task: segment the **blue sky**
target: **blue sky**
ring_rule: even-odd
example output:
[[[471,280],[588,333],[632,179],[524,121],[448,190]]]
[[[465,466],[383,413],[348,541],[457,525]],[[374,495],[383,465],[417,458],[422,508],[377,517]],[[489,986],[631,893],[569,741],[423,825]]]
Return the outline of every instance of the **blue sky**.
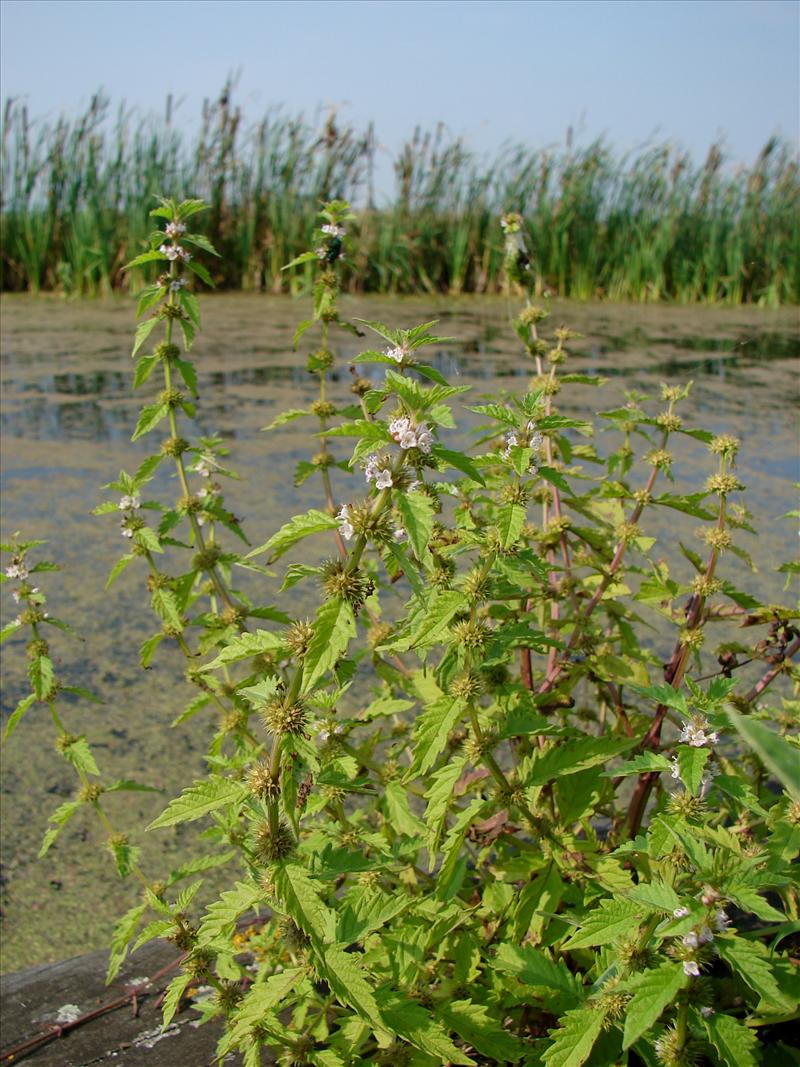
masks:
[[[252,122],[273,104],[311,117],[336,104],[342,118],[360,127],[374,119],[380,143],[392,152],[419,125],[432,129],[439,120],[478,152],[490,152],[509,139],[536,146],[563,143],[569,125],[583,144],[602,134],[620,151],[668,138],[702,158],[713,139],[723,136],[731,163],[751,162],[770,134],[777,133],[798,144],[800,5],[794,0],[488,0],[3,0],[0,7],[1,95],[26,98],[31,115],[52,118],[77,111],[99,87],[143,111],[162,111],[167,92],[181,101],[177,117],[188,125],[196,122],[204,96],[215,96],[228,74],[239,72],[237,99]]]

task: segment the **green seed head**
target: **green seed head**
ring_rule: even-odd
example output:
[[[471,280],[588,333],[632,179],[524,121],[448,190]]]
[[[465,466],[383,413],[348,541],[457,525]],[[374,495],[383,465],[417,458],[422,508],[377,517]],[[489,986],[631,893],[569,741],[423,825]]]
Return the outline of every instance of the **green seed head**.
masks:
[[[255,851],[259,862],[266,866],[287,857],[293,853],[295,848],[295,840],[287,824],[281,820],[273,833],[268,821],[263,821],[258,825],[255,835]]]

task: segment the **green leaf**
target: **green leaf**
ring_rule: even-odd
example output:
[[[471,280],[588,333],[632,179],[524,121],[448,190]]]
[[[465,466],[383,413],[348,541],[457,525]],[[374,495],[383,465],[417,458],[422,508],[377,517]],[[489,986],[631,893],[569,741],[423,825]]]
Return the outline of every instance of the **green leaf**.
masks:
[[[429,647],[441,640],[445,635],[454,616],[466,606],[466,599],[462,593],[454,589],[432,594],[426,610],[422,611],[419,618],[406,634],[391,642],[391,647],[399,652],[421,647]]]
[[[693,796],[697,796],[706,764],[710,755],[709,749],[702,747],[694,747],[686,745],[679,745],[677,749],[678,766],[680,773],[681,779],[686,788]]]
[[[549,1032],[553,1042],[544,1053],[542,1061],[545,1067],[580,1067],[590,1056],[594,1045],[603,1028],[604,1017],[603,1012],[586,1008],[578,1008],[565,1013],[561,1020],[561,1029]]]
[[[756,1033],[750,1028],[727,1014],[715,1012],[703,1020],[709,1040],[725,1067],[758,1067],[759,1061],[756,1054],[759,1043]]]
[[[427,846],[430,857],[429,866],[432,870],[434,856],[444,827],[447,813],[452,797],[453,788],[463,773],[466,765],[466,757],[454,755],[449,761],[430,775],[428,788],[425,794],[427,805],[425,813],[425,822],[428,828]]]
[[[587,915],[581,923],[579,931],[571,936],[564,944],[565,949],[571,950],[579,948],[599,946],[612,943],[619,938],[629,933],[640,925],[645,915],[645,910],[642,906],[624,899],[605,899]]]
[[[8,740],[11,736],[24,715],[37,699],[36,694],[32,693],[19,701],[16,707],[9,717],[5,727],[4,735],[4,739]]]
[[[335,928],[335,916],[324,904],[314,883],[303,866],[291,862],[277,863],[273,871],[276,890],[289,917],[310,937],[321,946],[332,939]],[[325,950],[326,955],[330,946],[326,945]]]
[[[284,648],[284,643],[280,634],[258,629],[253,633],[244,633],[229,640],[225,646],[215,659],[201,667],[203,671],[213,670],[225,665],[268,652],[272,652]]]
[[[750,717],[742,716],[732,705],[727,705],[725,710],[730,721],[744,741],[756,754],[765,766],[782,784],[790,795],[796,800],[800,800],[800,750],[761,722]]]
[[[600,772],[600,776],[614,778],[655,771],[660,772],[671,770],[670,760],[660,753],[646,752],[639,754],[628,761],[624,762],[621,766]]]
[[[122,965],[127,954],[127,947],[147,909],[147,904],[141,904],[135,906],[125,913],[118,921],[115,926],[110,945],[110,952],[106,980],[106,984],[110,984]]]
[[[769,1011],[778,1012],[787,1002],[772,972],[769,961],[770,955],[767,949],[759,942],[732,936],[716,937],[714,944],[719,955],[756,995],[760,997]]]
[[[435,510],[433,502],[426,494],[419,492],[405,492],[401,491],[393,494],[394,501],[398,511],[402,517],[402,521],[417,560],[421,563],[430,555],[428,546],[432,537]]]
[[[654,970],[648,971],[636,978],[635,992],[625,1011],[625,1021],[623,1041],[623,1049],[628,1049],[647,1031],[655,1024],[667,1006],[671,1004],[678,994],[689,982],[689,977],[684,973],[682,964],[669,961]]]
[[[523,505],[512,503],[506,503],[499,508],[498,519],[498,526],[502,550],[506,550],[514,546],[518,541],[526,520],[526,510]]]
[[[551,959],[541,950],[529,944],[520,947],[509,944],[501,944],[498,948],[494,964],[496,970],[513,976],[531,987],[544,987],[557,990],[573,999],[579,996],[580,984],[568,969],[562,959],[557,962]]]
[[[474,462],[466,456],[459,452],[446,449],[439,445],[435,445],[432,449],[433,456],[447,465],[461,471],[471,479],[481,485],[485,485],[484,479]]]
[[[199,780],[182,792],[180,796],[173,799],[161,815],[151,822],[147,829],[150,830],[196,820],[226,805],[233,805],[244,800],[249,793],[243,783],[219,777],[211,777]]]
[[[570,487],[565,477],[559,472],[554,469],[547,466],[539,466],[538,473],[544,480],[553,485],[562,492],[570,494]]]
[[[315,954],[315,968],[320,977],[324,979],[339,1002],[352,1008],[359,1017],[376,1029],[383,1030],[387,1028],[375,998],[375,990],[367,980],[364,971],[359,965],[357,956],[331,944]]]
[[[302,691],[307,694],[325,674],[347,650],[350,640],[356,636],[355,616],[351,605],[346,601],[333,598],[321,606],[317,612],[313,625],[313,635],[303,661],[303,676]]]
[[[198,393],[197,377],[195,367],[190,361],[178,358],[174,358],[174,363],[180,373],[183,380],[193,396],[197,397]]]
[[[37,858],[43,858],[68,822],[81,806],[81,800],[65,801],[49,816],[49,823],[54,824],[46,830]]]
[[[169,589],[156,587],[151,593],[151,604],[155,612],[165,623],[179,631],[183,629],[183,624],[174,593]]]
[[[28,663],[28,676],[37,699],[44,701],[48,699],[53,691],[55,679],[52,663],[48,657],[43,655],[37,655]]]
[[[167,290],[165,286],[156,284],[146,287],[139,293],[136,311],[136,319],[140,318],[147,311],[159,303],[166,294]]]
[[[81,735],[61,750],[64,757],[78,770],[98,777],[100,773],[85,736]]]
[[[675,910],[681,906],[681,901],[674,889],[670,886],[661,882],[646,883],[642,882],[627,892],[628,899],[654,909],[666,912],[671,915]]]
[[[526,787],[545,785],[554,778],[570,775],[607,761],[635,745],[637,741],[627,738],[605,738],[585,737],[566,741],[544,753],[535,756],[525,783]]]
[[[466,707],[465,701],[461,698],[445,695],[427,706],[417,718],[414,728],[413,762],[407,773],[407,779],[423,775],[431,768],[442,751],[446,747],[449,735],[464,714]]]
[[[134,388],[138,388],[147,381],[154,369],[160,361],[158,356],[143,356],[137,361],[134,380]]]
[[[194,258],[184,263],[186,268],[197,276],[211,288],[215,287],[214,282],[207,268]],[[184,326],[185,320],[182,319],[178,321]]]
[[[209,905],[198,930],[198,946],[206,946],[217,940],[231,941],[237,919],[256,905],[260,897],[260,890],[253,883],[236,882],[234,888],[221,893],[218,899]]]
[[[514,1036],[504,1029],[499,1019],[493,1018],[487,1006],[468,1000],[443,1001],[436,1006],[436,1016],[450,1029],[456,1032],[470,1045],[493,1062],[506,1062],[517,1063],[525,1050],[525,1046]]]
[[[410,811],[407,793],[399,781],[389,781],[384,788],[384,797],[387,805],[391,826],[395,832],[413,837],[423,836],[425,832],[425,827],[421,820]]]
[[[147,526],[135,530],[133,537],[133,542],[148,551],[159,554],[163,553],[163,549],[155,532]]]
[[[307,416],[312,413],[307,409],[290,409],[281,413],[269,424],[261,428],[262,431],[266,432],[280,427],[295,419]]]
[[[270,554],[270,561],[275,560],[290,548],[304,538],[319,532],[338,528],[339,522],[336,518],[315,509],[310,509],[306,514],[294,517],[271,537],[267,542],[247,554],[248,559],[266,552]]]
[[[147,339],[159,320],[156,318],[150,318],[140,323],[137,327],[135,334],[133,349],[132,348],[131,357],[135,357],[137,353]]]
[[[126,839],[122,838],[112,837],[109,841],[109,847],[114,858],[120,878],[124,879],[130,874],[138,860],[141,853],[141,849],[130,844]]]
[[[108,590],[116,579],[136,557],[130,553],[121,557],[115,564],[110,572],[103,589]]]
[[[436,1022],[419,1002],[404,997],[384,987],[378,992],[377,999],[385,1026],[412,1044],[437,1062],[443,1064],[474,1065],[475,1061],[454,1045],[442,1026]]]
[[[139,652],[140,665],[145,669],[149,668],[153,656],[158,646],[163,640],[165,635],[162,633],[157,633],[144,641],[140,647]]]
[[[163,1021],[161,1029],[166,1029],[169,1025],[177,1011],[183,996],[192,979],[191,973],[180,973],[171,980],[164,995],[162,1010]]]
[[[157,402],[149,405],[145,405],[142,409],[133,435],[131,440],[135,441],[145,434],[149,432],[169,414],[169,406],[165,403]]]

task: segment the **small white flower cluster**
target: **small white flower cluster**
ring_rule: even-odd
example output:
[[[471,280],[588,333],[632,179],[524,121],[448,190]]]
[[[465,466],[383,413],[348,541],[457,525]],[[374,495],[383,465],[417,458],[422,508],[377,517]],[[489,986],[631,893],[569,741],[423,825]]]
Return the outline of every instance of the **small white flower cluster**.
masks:
[[[396,542],[401,543],[407,540],[408,536],[407,532],[402,526],[398,526],[394,531],[394,538]]]
[[[396,443],[406,450],[413,448],[417,448],[425,454],[430,454],[433,440],[431,431],[427,424],[415,425],[410,418],[395,418],[389,425],[389,430]]]
[[[7,578],[24,580],[28,578],[29,574],[28,569],[23,560],[7,566],[5,573]]]
[[[12,597],[15,603],[20,603],[22,598],[22,594],[17,590],[12,591]],[[28,596],[33,596],[39,593],[39,587],[33,587],[28,594]]]
[[[166,256],[169,261],[180,259],[186,263],[192,258],[191,253],[186,250],[180,245],[168,245],[164,243],[159,247],[159,251]]]
[[[208,455],[202,455],[192,468],[194,472],[205,478],[209,478],[214,464],[215,466],[213,457]]]
[[[694,950],[713,942],[715,935],[708,923],[704,923],[697,929],[691,931],[682,937],[682,945],[686,948]],[[722,909],[717,909],[713,922],[714,927],[717,932],[723,932],[728,928],[730,920],[726,912]],[[683,970],[688,977],[700,977],[700,969],[698,961],[694,959],[683,960]],[[683,918],[689,915],[689,909],[684,906],[673,910],[673,917],[678,918]]]
[[[132,539],[133,537],[134,530],[128,525],[127,520],[123,519],[120,524],[121,535],[128,539]]]
[[[181,276],[170,281],[169,286],[170,291],[174,292],[178,292],[189,283],[185,276]]]
[[[381,460],[377,455],[373,454],[367,458],[366,464],[364,470],[366,481],[370,482],[374,481],[377,488],[382,489],[391,488],[393,484],[392,475],[390,469],[385,466],[381,466],[382,461],[385,464],[387,460]]]
[[[706,718],[698,716],[690,723],[684,725],[678,740],[683,743],[687,743],[693,747],[701,747],[716,744],[719,736],[717,732],[709,730],[709,724]]]
[[[166,235],[174,238],[182,235],[186,230],[186,226],[180,222],[169,222],[165,228]]]
[[[119,510],[138,510],[141,506],[140,496],[136,493],[132,493],[131,495],[126,495],[121,498],[118,505]]]
[[[535,421],[529,420],[526,427],[522,442],[517,432],[513,431],[508,431],[504,438],[505,446],[502,453],[504,459],[508,459],[511,453],[511,449],[518,446],[529,447],[536,451],[540,451],[543,447],[544,443],[544,437],[535,427]],[[533,473],[535,473],[534,465],[532,464]]]
[[[315,253],[320,260],[326,259],[328,251],[324,246],[320,246],[315,249]]]
[[[341,238],[346,235],[346,231],[344,227],[331,223],[321,226],[321,232],[332,237]]]
[[[351,518],[348,505],[342,505],[336,517],[339,521],[339,531],[343,538],[349,541],[355,534],[354,528],[350,520]]]
[[[332,737],[340,736],[345,732],[344,727],[340,724],[333,723],[326,727],[324,726],[318,730],[317,735],[318,740],[324,743]]]
[[[388,348],[388,347],[384,350],[384,354],[399,364],[408,357],[409,351],[406,345],[405,345]]]

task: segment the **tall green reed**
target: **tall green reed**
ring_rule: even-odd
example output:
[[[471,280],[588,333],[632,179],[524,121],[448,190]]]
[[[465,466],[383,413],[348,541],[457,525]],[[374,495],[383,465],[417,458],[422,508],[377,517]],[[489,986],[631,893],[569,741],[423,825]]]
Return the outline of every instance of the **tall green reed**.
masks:
[[[394,190],[375,207],[375,175],[378,145],[373,127],[358,131],[333,112],[320,122],[273,110],[251,125],[234,101],[234,85],[229,81],[215,100],[205,102],[199,126],[190,134],[178,128],[170,98],[162,117],[144,117],[122,107],[113,116],[109,99],[97,93],[81,116],[49,123],[32,118],[22,102],[8,99],[4,112],[2,158],[2,287],[7,290],[59,290],[69,295],[94,295],[128,287],[121,265],[146,247],[148,229],[141,193],[169,186],[183,195],[202,195],[211,205],[209,235],[223,255],[215,281],[225,288],[278,292],[310,282],[310,268],[289,279],[280,267],[308,247],[320,201],[341,198],[363,205],[356,263],[349,289],[384,293],[501,291],[503,252],[491,221],[511,206],[525,215],[528,245],[535,250],[535,290],[580,299],[781,304],[800,300],[800,177],[797,160],[787,144],[770,138],[752,166],[731,170],[718,143],[700,165],[671,144],[648,146],[622,157],[601,139],[582,147],[536,149],[510,143],[490,158],[479,157],[441,125],[430,133],[418,128],[393,159]]]

